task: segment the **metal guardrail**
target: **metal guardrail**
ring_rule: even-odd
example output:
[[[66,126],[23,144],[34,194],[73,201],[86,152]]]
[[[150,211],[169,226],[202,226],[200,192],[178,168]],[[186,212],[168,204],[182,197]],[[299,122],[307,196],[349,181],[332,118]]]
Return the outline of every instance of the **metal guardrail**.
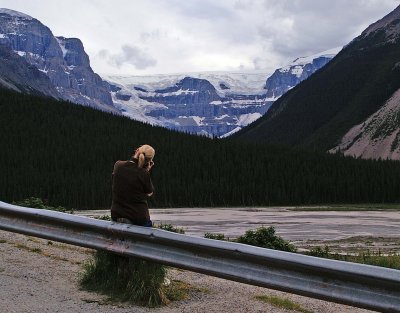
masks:
[[[318,258],[292,253],[260,248],[237,243],[225,242],[177,234],[161,230],[99,220],[51,211],[20,207],[0,202],[0,229],[48,239],[85,247],[102,250],[145,259],[176,267],[244,283],[283,291],[320,299],[383,312],[400,312],[400,271],[372,266]]]

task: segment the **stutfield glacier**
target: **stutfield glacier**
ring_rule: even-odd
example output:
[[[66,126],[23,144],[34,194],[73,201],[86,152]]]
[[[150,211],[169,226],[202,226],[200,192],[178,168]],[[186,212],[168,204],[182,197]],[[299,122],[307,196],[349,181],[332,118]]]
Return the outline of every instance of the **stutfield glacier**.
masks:
[[[278,69],[270,76],[264,73],[246,72],[210,72],[137,76],[107,75],[103,76],[112,86],[112,96],[114,104],[123,114],[131,118],[156,125],[187,132],[216,137],[226,137],[238,131],[245,126],[253,122],[266,113],[276,99],[324,66],[336,55],[340,48],[335,48],[312,56],[298,58],[288,65]]]

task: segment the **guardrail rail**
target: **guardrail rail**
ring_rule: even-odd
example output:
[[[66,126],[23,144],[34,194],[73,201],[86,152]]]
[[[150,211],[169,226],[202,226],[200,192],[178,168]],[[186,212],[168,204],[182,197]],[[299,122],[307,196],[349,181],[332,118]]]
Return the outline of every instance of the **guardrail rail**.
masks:
[[[241,244],[188,236],[156,229],[111,222],[57,212],[16,206],[0,201],[0,229],[99,250],[104,250],[124,255],[137,257],[176,267],[240,282],[348,305],[384,312],[400,312],[400,271],[396,270],[360,264],[324,259]]]

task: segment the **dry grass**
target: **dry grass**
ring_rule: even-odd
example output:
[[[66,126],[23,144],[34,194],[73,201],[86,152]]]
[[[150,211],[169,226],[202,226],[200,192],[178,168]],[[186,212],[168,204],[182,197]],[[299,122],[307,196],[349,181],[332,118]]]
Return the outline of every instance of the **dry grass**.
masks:
[[[313,312],[309,310],[304,308],[299,304],[294,302],[289,299],[276,296],[264,295],[259,295],[255,297],[255,298],[261,301],[272,305],[276,307],[284,309],[291,310],[303,313],[313,313]]]

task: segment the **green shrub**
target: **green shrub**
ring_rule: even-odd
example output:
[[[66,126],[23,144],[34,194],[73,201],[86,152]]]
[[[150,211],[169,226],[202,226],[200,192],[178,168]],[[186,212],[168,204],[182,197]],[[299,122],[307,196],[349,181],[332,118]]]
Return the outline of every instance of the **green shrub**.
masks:
[[[291,252],[296,252],[296,248],[291,244],[285,240],[281,237],[275,234],[275,230],[274,227],[261,227],[255,230],[249,230],[243,235],[237,238],[237,242],[254,246]]]
[[[217,240],[228,241],[229,241],[229,238],[224,235],[225,234],[215,233],[205,233],[204,236],[204,238]]]
[[[42,199],[34,197],[30,197],[20,201],[12,202],[12,204],[19,206],[27,207],[32,208],[43,209],[61,212],[66,213],[73,213],[73,210],[69,210],[63,207],[59,206],[55,207],[47,205]]]
[[[160,264],[131,257],[126,257],[103,251],[97,251],[92,260],[85,264],[84,271],[81,276],[80,283],[81,287],[87,290],[99,292],[108,295],[111,301],[130,302],[139,305],[153,307],[168,303],[168,299],[165,295],[163,288],[166,275],[166,267]]]

